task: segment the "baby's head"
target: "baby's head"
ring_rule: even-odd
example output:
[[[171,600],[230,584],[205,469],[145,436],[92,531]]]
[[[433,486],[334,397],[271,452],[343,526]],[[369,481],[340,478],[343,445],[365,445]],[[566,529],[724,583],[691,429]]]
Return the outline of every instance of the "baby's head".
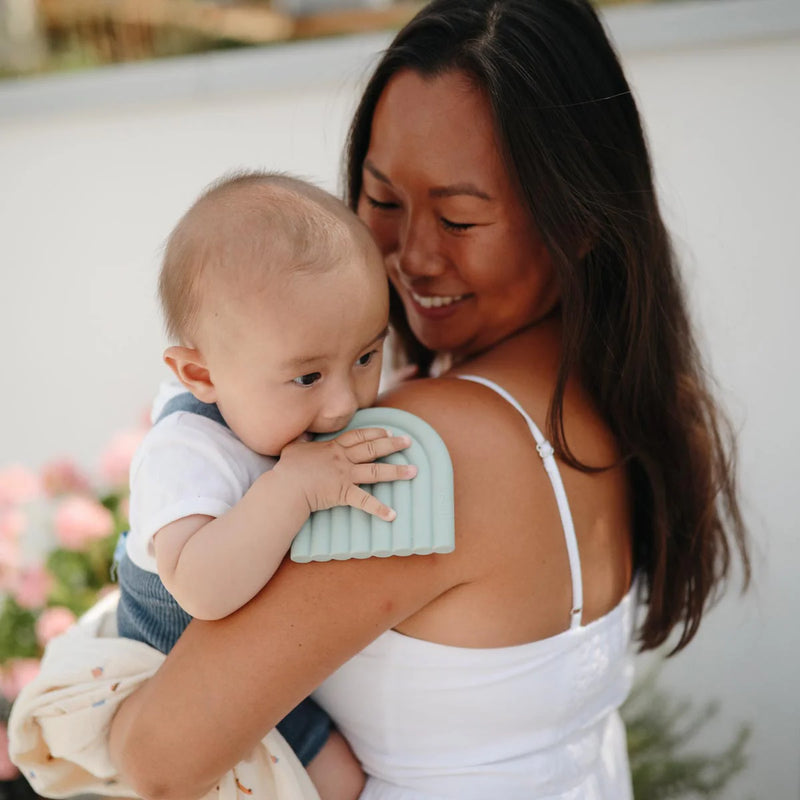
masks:
[[[217,182],[196,201],[169,236],[158,286],[169,337],[178,343],[165,350],[165,360],[186,387],[202,402],[215,403],[233,432],[250,448],[265,455],[277,455],[284,446],[305,433],[333,432],[345,426],[358,408],[372,405],[377,395],[388,316],[388,286],[380,254],[365,226],[344,204],[317,187],[281,174],[245,173]]]

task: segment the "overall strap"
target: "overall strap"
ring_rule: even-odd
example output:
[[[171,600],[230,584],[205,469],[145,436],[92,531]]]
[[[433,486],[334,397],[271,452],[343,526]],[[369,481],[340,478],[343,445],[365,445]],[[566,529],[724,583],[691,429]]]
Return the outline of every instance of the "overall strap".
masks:
[[[520,413],[526,422],[536,442],[536,448],[542,460],[554,491],[564,531],[572,583],[572,608],[570,614],[570,628],[578,628],[581,623],[583,600],[581,568],[577,540],[571,513],[561,477],[554,455],[553,448],[529,415],[511,394],[497,384],[480,376],[470,375],[459,375],[455,377],[484,385],[502,397]]]
[[[201,415],[210,419],[226,427],[229,427],[222,416],[216,404],[205,403],[197,399],[188,391],[173,396],[164,406],[156,421],[158,422],[173,413],[180,411],[184,411]]]

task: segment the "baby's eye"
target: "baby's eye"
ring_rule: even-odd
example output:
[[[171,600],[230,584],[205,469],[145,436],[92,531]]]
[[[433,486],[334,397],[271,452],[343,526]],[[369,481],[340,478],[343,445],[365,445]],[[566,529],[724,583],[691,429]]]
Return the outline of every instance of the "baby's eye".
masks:
[[[457,223],[441,216],[441,221],[444,228],[448,230],[455,231],[464,231],[474,227],[474,223]]]
[[[356,366],[366,366],[371,363],[378,352],[377,349],[364,354],[356,361]]]
[[[314,384],[321,378],[321,372],[312,372],[293,379],[293,383],[299,386],[306,387],[312,386]]]

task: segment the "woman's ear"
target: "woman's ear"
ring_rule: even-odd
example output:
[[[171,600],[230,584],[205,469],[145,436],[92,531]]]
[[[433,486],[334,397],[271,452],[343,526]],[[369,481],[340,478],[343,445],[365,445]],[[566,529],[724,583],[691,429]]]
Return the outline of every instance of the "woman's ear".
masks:
[[[200,401],[206,403],[216,403],[216,390],[202,354],[195,348],[183,346],[170,346],[165,351],[163,357],[165,362],[172,370],[183,385]]]

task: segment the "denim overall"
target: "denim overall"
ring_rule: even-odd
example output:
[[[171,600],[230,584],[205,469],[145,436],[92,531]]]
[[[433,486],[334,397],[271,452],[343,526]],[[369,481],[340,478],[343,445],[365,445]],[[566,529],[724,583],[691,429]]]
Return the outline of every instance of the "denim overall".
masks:
[[[119,636],[141,641],[165,653],[169,652],[192,618],[177,602],[164,586],[157,574],[141,569],[128,558],[125,551],[123,534],[117,547],[115,563],[121,591],[117,614]],[[278,724],[277,728],[304,766],[314,758],[328,739],[332,726],[330,718],[312,699],[306,698]],[[227,427],[216,405],[203,403],[187,392],[173,397],[165,406],[156,423],[173,413],[183,411],[199,414]]]

